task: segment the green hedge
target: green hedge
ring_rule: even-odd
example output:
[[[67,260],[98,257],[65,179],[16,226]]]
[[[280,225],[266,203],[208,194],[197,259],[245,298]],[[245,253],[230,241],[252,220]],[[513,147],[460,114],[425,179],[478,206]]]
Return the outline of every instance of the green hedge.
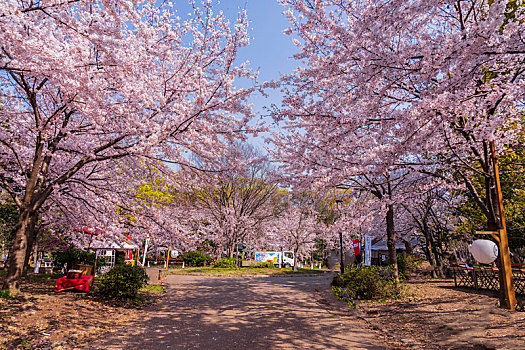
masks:
[[[204,266],[204,265],[209,263],[212,259],[209,255],[203,252],[199,251],[190,251],[188,252],[182,256],[182,259],[186,265],[191,266]]]
[[[56,267],[61,268],[67,263],[67,269],[73,269],[76,264],[94,265],[96,254],[93,252],[88,252],[78,249],[70,247],[62,251],[52,253],[55,264]]]
[[[358,267],[352,264],[347,266],[344,274],[340,274],[335,277],[332,283],[332,290],[339,299],[349,302],[356,300],[372,300],[398,298],[401,292],[400,286],[395,281],[391,274],[392,269],[389,267],[385,269],[379,266],[372,266]]]
[[[143,267],[124,264],[122,265],[116,265],[105,274],[101,278],[98,285],[97,293],[107,299],[134,299],[137,295],[138,291],[146,284],[149,279]]]
[[[235,266],[235,259],[233,258],[222,258],[224,259],[220,259],[215,262],[214,268],[234,268]]]
[[[260,262],[253,266],[255,268],[275,268],[273,261],[268,261],[264,262]]]
[[[414,255],[407,255],[405,258],[403,255],[399,254],[398,253],[397,258],[398,268],[400,276],[404,277],[405,279],[409,279],[411,275],[415,273],[417,269],[422,263],[420,259],[419,259]]]

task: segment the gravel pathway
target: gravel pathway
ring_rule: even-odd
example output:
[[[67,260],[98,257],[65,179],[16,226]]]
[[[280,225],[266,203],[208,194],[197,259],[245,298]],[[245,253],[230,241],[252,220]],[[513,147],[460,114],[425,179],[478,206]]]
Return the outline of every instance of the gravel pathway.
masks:
[[[108,335],[89,347],[93,349],[254,349],[258,348],[275,349],[386,349],[384,337],[370,329],[351,313],[345,305],[336,301],[328,288],[332,275],[321,276],[251,278],[243,277],[228,278],[205,276],[167,275],[168,293],[161,302],[149,308],[142,319]]]

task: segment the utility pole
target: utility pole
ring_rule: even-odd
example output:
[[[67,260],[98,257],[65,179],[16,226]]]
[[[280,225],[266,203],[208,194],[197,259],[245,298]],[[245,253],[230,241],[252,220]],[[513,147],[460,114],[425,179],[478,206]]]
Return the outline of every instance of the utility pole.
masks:
[[[344,261],[343,250],[343,246],[342,231],[339,232],[340,248],[340,271],[342,275],[344,272]]]
[[[500,222],[500,229],[498,229],[497,241],[499,246],[500,254],[500,262],[502,273],[503,284],[502,286],[500,280],[500,292],[503,287],[505,294],[505,299],[507,306],[510,310],[514,311],[517,303],[515,293],[509,249],[507,232],[504,211],[503,202],[499,172],[494,141],[490,141],[490,146],[493,168],[496,188]]]
[[[343,247],[342,230],[339,231],[340,251],[340,273],[343,274],[344,272],[344,264]],[[338,214],[337,219],[338,221],[341,217],[340,208],[339,209],[339,204],[343,202],[343,200],[339,199],[335,199]]]

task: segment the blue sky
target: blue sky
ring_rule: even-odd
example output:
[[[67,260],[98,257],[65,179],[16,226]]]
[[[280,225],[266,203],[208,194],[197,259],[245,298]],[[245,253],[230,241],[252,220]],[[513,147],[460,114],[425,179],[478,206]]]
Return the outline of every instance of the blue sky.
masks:
[[[253,69],[260,68],[260,76],[261,80],[279,79],[279,73],[285,73],[290,72],[295,66],[291,57],[296,50],[291,41],[291,37],[281,32],[288,27],[288,21],[282,14],[284,7],[279,4],[277,0],[221,0],[214,8],[221,10],[233,21],[236,17],[240,9],[246,9],[250,23],[250,28],[251,44],[247,47],[241,49],[239,53],[240,61],[249,60]]]
[[[283,30],[289,26],[289,22],[283,14],[284,7],[279,4],[277,0],[223,0],[221,6],[225,7],[224,12],[228,14],[237,12],[239,7],[244,7],[247,11],[248,18],[250,22],[250,36],[252,37],[250,45],[239,52],[241,61],[249,60],[252,68],[259,71],[259,81],[279,80],[281,74],[291,73],[297,64],[291,56],[297,51],[291,40],[291,36],[283,34]],[[262,118],[269,121],[264,107],[273,104],[280,104],[281,94],[277,91],[266,91],[270,95],[266,98],[258,94],[253,96],[251,100],[254,106],[254,110],[257,115],[257,119]],[[260,137],[251,141],[254,145],[262,149],[267,146]]]
[[[286,17],[282,15],[284,8],[277,0],[223,0],[214,4],[215,11],[221,10],[234,22],[240,9],[246,9],[250,25],[250,32],[251,42],[249,46],[242,48],[239,52],[239,63],[248,60],[252,69],[259,71],[259,81],[279,80],[281,74],[291,73],[296,66],[292,56],[297,51],[291,40],[291,37],[282,33],[289,25]],[[254,111],[257,115],[257,120],[261,117],[268,121],[264,107],[280,103],[281,95],[278,91],[267,91],[270,97],[266,98],[258,94],[252,96],[251,102],[254,106]],[[185,0],[178,0],[176,4],[180,15],[184,14],[189,9]],[[250,141],[260,149],[265,147],[261,137]]]

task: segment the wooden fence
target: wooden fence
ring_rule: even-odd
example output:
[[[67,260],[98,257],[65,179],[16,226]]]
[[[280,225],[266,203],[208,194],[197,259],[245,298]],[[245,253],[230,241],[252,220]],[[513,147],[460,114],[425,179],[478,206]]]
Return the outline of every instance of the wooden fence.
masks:
[[[470,267],[454,266],[450,268],[453,273],[455,285],[457,287],[461,287],[472,288],[478,290],[486,290],[499,291],[499,271],[497,268],[487,267]],[[518,305],[517,309],[521,311],[525,311],[525,269],[522,265],[517,267],[513,267],[512,271],[514,282],[515,292],[518,299]]]

